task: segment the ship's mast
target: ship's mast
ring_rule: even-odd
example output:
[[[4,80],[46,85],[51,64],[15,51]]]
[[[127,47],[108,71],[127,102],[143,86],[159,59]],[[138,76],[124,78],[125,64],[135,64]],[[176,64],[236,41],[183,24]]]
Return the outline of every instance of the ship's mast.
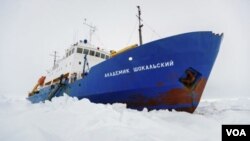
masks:
[[[93,32],[94,33],[96,29],[96,27],[90,24],[86,23],[86,19],[84,19],[84,23],[82,23],[90,28],[89,35],[89,44],[91,44],[92,36]]]
[[[55,53],[50,55],[54,57],[53,67],[55,67],[56,62],[56,58],[60,56],[57,56],[57,51],[55,51],[53,52]]]
[[[139,42],[141,46],[142,44],[142,32],[141,28],[143,27],[143,24],[141,24],[142,19],[141,18],[141,13],[140,6],[137,6],[138,10],[138,15],[137,15],[139,22],[139,30],[138,28],[139,32]]]

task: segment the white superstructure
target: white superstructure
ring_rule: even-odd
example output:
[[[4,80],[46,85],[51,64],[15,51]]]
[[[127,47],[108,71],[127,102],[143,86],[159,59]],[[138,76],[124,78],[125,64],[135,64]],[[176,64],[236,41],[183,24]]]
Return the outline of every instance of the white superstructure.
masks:
[[[103,61],[110,58],[109,53],[103,49],[98,48],[100,47],[95,47],[85,42],[85,43],[81,41],[73,45],[68,49],[66,50],[65,55],[62,59],[56,61],[54,65],[51,70],[49,70],[47,76],[46,74],[46,78],[45,85],[49,85],[55,83],[60,79],[58,79],[63,73],[63,75],[67,75],[69,78],[73,76],[77,78],[75,79],[80,79],[84,75],[83,73],[84,63],[85,59],[84,58],[87,53],[87,60],[85,63],[85,70],[87,70]]]

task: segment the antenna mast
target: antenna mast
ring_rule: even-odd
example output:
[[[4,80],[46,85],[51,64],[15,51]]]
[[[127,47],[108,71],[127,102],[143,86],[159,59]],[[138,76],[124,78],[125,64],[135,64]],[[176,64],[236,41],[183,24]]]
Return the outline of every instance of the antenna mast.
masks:
[[[139,32],[139,42],[141,46],[142,44],[142,33],[141,29],[143,26],[143,24],[141,24],[142,19],[141,18],[141,13],[140,6],[137,6],[138,10],[138,15],[137,15],[139,22],[139,30],[138,28]]]
[[[89,27],[90,28],[89,35],[89,42],[91,45],[92,35],[94,33],[96,29],[96,27],[90,24],[86,23],[86,19],[87,20],[85,17],[84,22],[83,24]]]
[[[53,52],[55,53],[50,55],[54,57],[54,61],[53,66],[54,68],[56,63],[56,58],[60,56],[57,56],[57,51],[55,51]]]

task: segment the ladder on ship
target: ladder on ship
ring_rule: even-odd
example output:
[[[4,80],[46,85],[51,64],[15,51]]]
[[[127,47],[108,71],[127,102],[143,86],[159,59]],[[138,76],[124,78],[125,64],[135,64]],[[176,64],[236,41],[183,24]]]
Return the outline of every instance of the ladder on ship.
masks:
[[[63,92],[63,88],[64,89],[66,85],[64,84],[57,84],[59,85],[55,85],[57,86],[52,90],[51,91],[48,95],[47,101],[48,100],[50,100],[57,95],[59,95]]]
[[[54,88],[50,91],[48,95],[47,100],[51,100],[53,97],[62,95],[62,94],[65,90],[66,85],[67,87],[67,81],[62,82],[63,80],[63,74],[60,79],[60,82],[57,84],[56,84],[55,88]]]

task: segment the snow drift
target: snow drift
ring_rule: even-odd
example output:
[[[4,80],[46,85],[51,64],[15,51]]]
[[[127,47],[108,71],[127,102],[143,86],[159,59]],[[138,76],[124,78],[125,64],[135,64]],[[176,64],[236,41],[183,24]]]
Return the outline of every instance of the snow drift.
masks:
[[[201,141],[199,140],[208,141],[217,141],[221,140],[221,124],[250,124],[250,99],[231,99],[209,100],[202,100],[194,114],[190,114],[185,112],[171,112],[164,110],[148,112],[146,108],[142,111],[127,109],[125,104],[115,104],[111,105],[95,104],[86,99],[80,100],[66,96],[55,98],[51,101],[46,101],[45,103],[33,104],[24,99],[12,98],[0,95],[0,141],[10,141],[23,140],[27,141],[31,140],[42,141],[66,141],[70,140],[81,141],[125,141],[129,140],[138,141],[162,141],[169,140],[180,141],[184,140]]]

